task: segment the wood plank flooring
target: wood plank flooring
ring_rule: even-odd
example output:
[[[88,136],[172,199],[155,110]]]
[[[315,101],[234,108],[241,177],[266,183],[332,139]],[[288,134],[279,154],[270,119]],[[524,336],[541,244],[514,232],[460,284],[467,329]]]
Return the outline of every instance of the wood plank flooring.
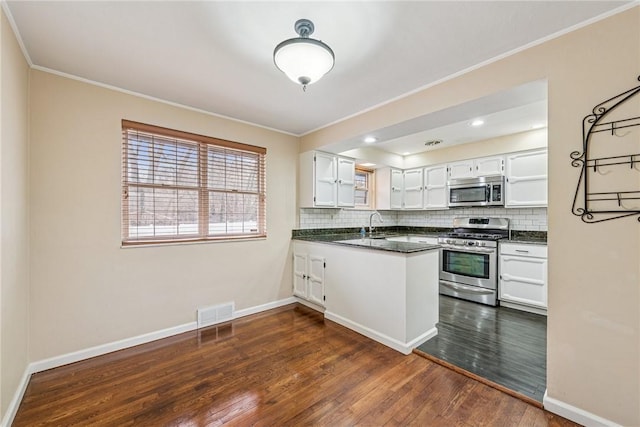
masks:
[[[229,324],[187,333],[32,375],[13,426],[59,425],[124,426],[170,426],[261,425],[265,426],[322,425],[331,426],[356,425],[503,426],[575,426],[572,422],[542,410],[414,354],[406,356],[325,319],[322,315],[301,305],[293,305],[237,320]]]
[[[541,403],[546,387],[546,316],[539,315],[504,307],[492,307],[441,295],[440,300],[440,317],[438,325],[438,335],[418,347],[420,351],[522,394]]]

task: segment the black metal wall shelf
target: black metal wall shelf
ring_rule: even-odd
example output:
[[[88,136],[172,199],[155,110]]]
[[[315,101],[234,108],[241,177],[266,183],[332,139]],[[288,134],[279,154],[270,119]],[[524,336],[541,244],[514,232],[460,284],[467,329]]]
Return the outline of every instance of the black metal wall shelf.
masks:
[[[636,86],[595,106],[590,114],[585,117],[582,122],[583,152],[575,151],[570,154],[572,167],[581,168],[572,206],[572,213],[580,217],[584,222],[593,223],[637,215],[640,222],[640,115],[636,115],[640,109],[633,110],[633,102],[629,102],[632,98],[640,93],[640,86]],[[595,134],[606,132],[609,134],[606,140],[597,143],[611,144],[611,137],[626,138],[633,132],[633,136],[629,139],[634,154],[627,154],[595,157],[593,147]],[[624,188],[620,188],[621,176],[623,181],[627,176],[620,173],[633,173],[635,177],[626,180]],[[622,118],[610,120],[613,111],[622,112]],[[631,114],[625,115],[623,106],[632,105]],[[613,148],[613,145],[605,146],[600,149]]]

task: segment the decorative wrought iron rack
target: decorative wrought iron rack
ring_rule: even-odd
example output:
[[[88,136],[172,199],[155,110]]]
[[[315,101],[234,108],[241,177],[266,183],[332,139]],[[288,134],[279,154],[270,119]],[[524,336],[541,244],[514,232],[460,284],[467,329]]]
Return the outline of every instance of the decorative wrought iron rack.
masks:
[[[637,152],[633,154],[628,154],[600,157],[591,157],[593,140],[595,134],[607,132],[612,137],[624,137],[640,128],[640,116],[626,117],[615,120],[604,121],[615,110],[622,111],[621,106],[640,93],[640,85],[613,97],[595,106],[590,114],[585,117],[582,122],[583,152],[575,151],[570,154],[572,167],[582,168],[574,197],[572,208],[572,213],[580,217],[585,223],[595,223],[620,218],[637,215],[640,222],[640,188],[633,188],[617,189],[605,188],[612,191],[592,191],[596,180],[606,179],[612,168],[624,168],[640,174],[640,133],[638,137]],[[623,136],[618,133],[623,129],[628,129]],[[618,181],[613,180],[609,177],[614,187]],[[640,176],[633,181],[640,184]]]

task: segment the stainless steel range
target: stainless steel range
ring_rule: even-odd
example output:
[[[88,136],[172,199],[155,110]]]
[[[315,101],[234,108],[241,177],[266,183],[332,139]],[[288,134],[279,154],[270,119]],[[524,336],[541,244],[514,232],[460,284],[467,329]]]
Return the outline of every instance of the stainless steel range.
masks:
[[[508,218],[468,217],[455,218],[453,223],[454,231],[438,237],[438,242],[442,247],[441,252],[439,280],[440,293],[447,295],[494,306],[498,305],[498,276],[497,272],[498,264],[498,240],[509,237],[509,222]]]

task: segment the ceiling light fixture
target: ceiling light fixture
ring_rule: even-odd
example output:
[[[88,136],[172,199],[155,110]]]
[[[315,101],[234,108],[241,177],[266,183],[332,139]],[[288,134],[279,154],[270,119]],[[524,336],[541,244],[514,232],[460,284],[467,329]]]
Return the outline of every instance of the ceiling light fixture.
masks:
[[[299,37],[286,40],[278,44],[275,49],[273,56],[275,65],[279,69],[293,81],[302,85],[305,92],[308,85],[316,82],[333,68],[335,60],[334,54],[331,48],[326,44],[319,40],[313,39],[308,37],[314,32],[314,24],[309,19],[301,19],[295,22],[294,28]]]
[[[364,142],[368,144],[375,143],[377,140],[378,139],[372,136],[368,136],[364,138]]]
[[[484,121],[480,119],[477,119],[471,122],[471,126],[477,127],[483,125],[484,123]]]

